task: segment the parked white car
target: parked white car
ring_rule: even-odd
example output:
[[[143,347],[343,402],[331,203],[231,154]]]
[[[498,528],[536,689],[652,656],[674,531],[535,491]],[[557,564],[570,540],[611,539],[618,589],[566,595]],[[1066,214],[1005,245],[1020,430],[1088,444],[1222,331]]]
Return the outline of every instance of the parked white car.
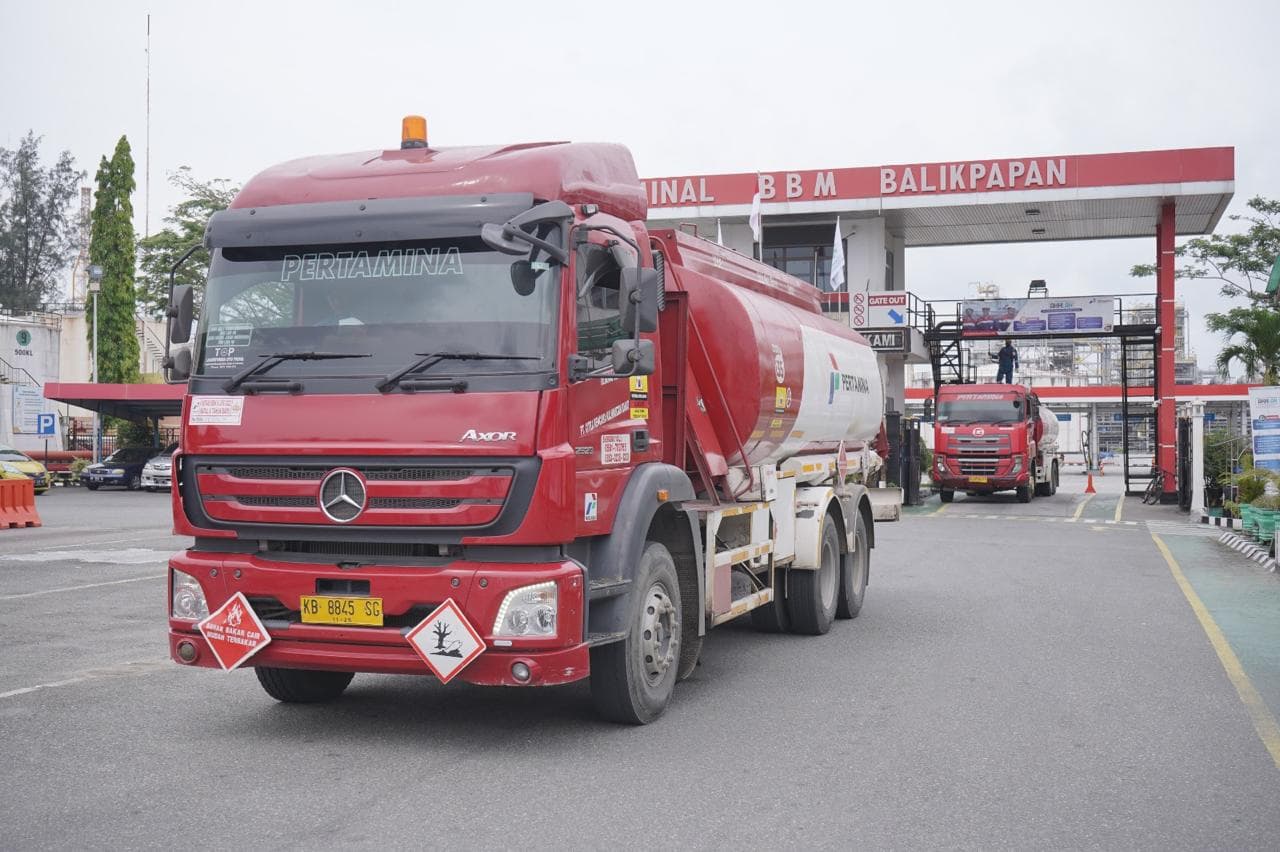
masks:
[[[147,492],[154,492],[160,490],[169,490],[171,486],[171,456],[176,450],[178,445],[174,443],[166,447],[157,455],[148,460],[143,469],[141,476],[141,485]]]

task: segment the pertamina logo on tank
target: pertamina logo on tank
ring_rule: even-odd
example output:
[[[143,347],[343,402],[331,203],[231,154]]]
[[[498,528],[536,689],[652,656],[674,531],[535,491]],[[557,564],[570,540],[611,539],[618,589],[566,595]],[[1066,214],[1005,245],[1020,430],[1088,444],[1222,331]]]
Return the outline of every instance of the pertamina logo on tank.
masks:
[[[827,353],[832,367],[830,378],[828,404],[833,404],[838,391],[866,394],[870,392],[870,385],[865,377],[849,373],[842,372],[833,354]]]

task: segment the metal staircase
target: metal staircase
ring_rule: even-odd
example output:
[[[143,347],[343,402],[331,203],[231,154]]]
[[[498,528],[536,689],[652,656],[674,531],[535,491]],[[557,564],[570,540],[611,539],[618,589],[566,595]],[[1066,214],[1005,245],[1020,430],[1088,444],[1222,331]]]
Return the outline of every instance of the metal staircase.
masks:
[[[40,386],[40,384],[31,373],[22,367],[13,365],[0,357],[0,384],[11,384]]]
[[[961,323],[956,320],[947,320],[936,323],[925,335],[931,361],[935,399],[941,385],[972,383],[976,378],[976,369],[967,356],[961,332]]]
[[[1123,465],[1126,495],[1142,494],[1153,475],[1151,465],[1135,464],[1133,457],[1143,447],[1151,446],[1154,452],[1157,442],[1157,424],[1154,403],[1158,398],[1157,377],[1157,347],[1155,333],[1120,337],[1120,371]]]

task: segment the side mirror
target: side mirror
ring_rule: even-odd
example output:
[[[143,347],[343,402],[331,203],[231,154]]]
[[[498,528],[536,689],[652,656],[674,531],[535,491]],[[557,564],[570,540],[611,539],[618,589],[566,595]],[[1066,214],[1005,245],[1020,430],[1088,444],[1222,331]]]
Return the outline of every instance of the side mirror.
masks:
[[[659,275],[657,270],[631,266],[621,269],[619,305],[623,329],[644,333],[657,331],[658,325],[658,297]]]
[[[612,348],[612,363],[614,374],[629,376],[651,375],[655,368],[655,353],[653,341],[647,340],[636,341],[629,339],[614,341]]]
[[[174,351],[166,360],[165,365],[167,370],[166,381],[170,383],[182,383],[188,380],[192,371],[192,353],[190,348],[185,347]]]
[[[172,344],[183,344],[189,342],[193,317],[193,288],[189,285],[175,285],[172,289],[171,302],[166,311],[170,326],[169,333],[169,339]]]
[[[922,419],[926,421],[932,421],[934,418],[934,400],[931,398],[925,398],[923,405],[923,412]]]
[[[534,293],[537,279],[543,270],[534,269],[532,263],[527,260],[519,260],[512,263],[510,274],[514,291],[524,298]]]
[[[490,248],[503,253],[515,255],[528,254],[532,246],[538,248],[562,265],[568,263],[568,254],[564,247],[543,239],[534,234],[539,225],[573,219],[573,209],[563,201],[550,201],[535,206],[500,225],[491,223],[482,226],[481,238]]]

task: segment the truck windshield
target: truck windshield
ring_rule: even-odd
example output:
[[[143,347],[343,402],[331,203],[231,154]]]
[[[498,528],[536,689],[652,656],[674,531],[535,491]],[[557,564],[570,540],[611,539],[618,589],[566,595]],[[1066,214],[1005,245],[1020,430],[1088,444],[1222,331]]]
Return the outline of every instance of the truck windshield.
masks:
[[[521,359],[449,361],[432,374],[488,375],[546,371],[554,366],[559,267],[552,263],[533,264],[531,293],[521,296],[513,286],[511,268],[515,258],[489,250],[477,237],[390,243],[218,250],[213,258],[197,336],[196,374],[211,376],[232,375],[270,353],[308,351],[369,354],[367,358],[289,361],[272,370],[272,376],[307,377],[381,376],[414,360],[419,352],[477,351],[525,356]]]
[[[954,424],[971,423],[996,424],[1011,424],[1021,422],[1023,418],[1022,400],[997,399],[983,400],[941,400],[938,409],[938,422]]]

